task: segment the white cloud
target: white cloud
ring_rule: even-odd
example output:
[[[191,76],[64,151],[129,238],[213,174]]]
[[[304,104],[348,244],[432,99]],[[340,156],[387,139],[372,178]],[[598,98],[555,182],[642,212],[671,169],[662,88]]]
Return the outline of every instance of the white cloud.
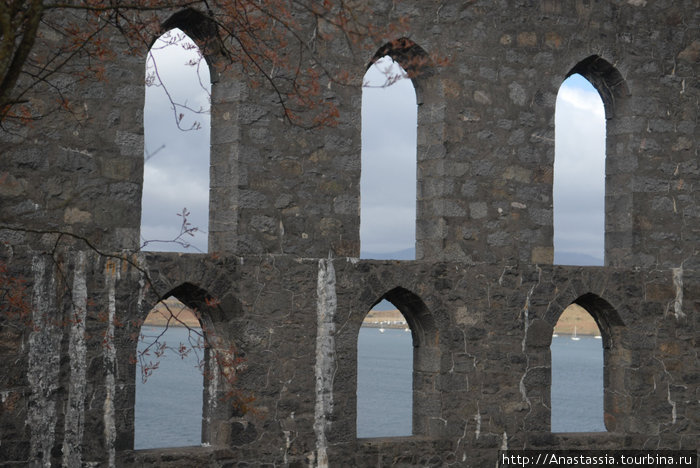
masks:
[[[164,47],[158,41],[152,50],[152,59],[149,63],[151,74],[155,65],[164,86],[147,86],[144,112],[145,150],[148,156],[144,169],[141,233],[142,240],[173,239],[180,233],[182,218],[178,214],[186,207],[190,213],[187,220],[199,230],[193,238],[187,235],[185,240],[192,243],[199,250],[206,251],[208,222],[210,115],[206,113],[191,112],[181,107],[174,112],[170,101],[186,105],[197,111],[209,107],[209,71],[202,59],[200,69],[189,64],[201,59],[188,37],[176,32],[186,39],[180,43]],[[176,244],[153,243],[145,247],[145,250],[164,251],[183,251],[182,247]],[[187,129],[197,122],[201,123],[201,130],[184,131],[177,128],[176,119],[182,113],[181,127]]]
[[[600,96],[594,88],[586,89],[575,87],[566,86],[561,88],[557,97],[558,105],[567,105],[573,110],[592,115],[597,118],[604,118],[605,114]]]
[[[412,82],[405,78],[388,87],[372,87],[384,82],[386,74],[372,66],[364,78],[370,86],[363,89],[362,108],[361,243],[363,252],[391,252],[415,247],[416,155],[416,100]],[[555,120],[556,130],[554,196],[555,250],[601,257],[603,250],[603,228],[605,129],[604,109],[598,93],[581,76],[575,75],[566,81],[558,93]],[[191,212],[191,223],[201,229],[193,243],[206,252],[206,232],[208,225],[209,147],[209,114],[186,115],[183,121],[186,126],[194,120],[202,122],[203,130],[186,132],[175,129],[173,112],[161,88],[148,87],[145,107],[146,149],[155,155],[146,163],[141,236],[146,239],[171,239],[179,232],[181,220],[177,215],[186,206]],[[160,73],[176,100],[196,107],[208,104],[209,93],[201,90],[195,68],[184,64],[196,57],[191,50],[171,48],[168,54],[157,56]],[[183,250],[173,245],[153,245],[151,250]],[[202,82],[209,83],[208,70],[203,70]]]

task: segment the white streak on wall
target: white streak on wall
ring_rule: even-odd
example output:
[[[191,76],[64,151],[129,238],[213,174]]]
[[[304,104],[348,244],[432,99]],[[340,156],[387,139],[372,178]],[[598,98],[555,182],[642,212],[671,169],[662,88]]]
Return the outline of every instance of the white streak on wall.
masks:
[[[670,385],[669,383],[667,390],[667,400],[670,405],[671,405],[672,409],[671,415],[672,419],[672,424],[676,424],[677,420],[676,402],[675,401],[671,399]]]
[[[335,361],[335,348],[334,335],[335,331],[334,318],[337,307],[336,282],[334,267],[331,259],[319,260],[319,266],[317,288],[317,324],[315,373],[316,381],[316,396],[314,430],[316,438],[316,449],[315,466],[324,468],[328,467],[327,442],[326,432],[330,425],[329,419],[333,409],[333,381]]]
[[[521,316],[523,317],[524,329],[523,339],[521,344],[522,352],[525,353],[526,349],[528,332],[530,323],[529,316],[531,304],[531,299],[533,295],[535,288],[540,285],[542,274],[542,270],[539,266],[535,265],[538,273],[538,278],[537,283],[533,285],[527,293],[525,303],[521,312]],[[522,283],[522,276],[521,281]]]
[[[146,282],[144,277],[144,273],[141,273],[139,280],[139,293],[137,297],[137,305],[138,317],[142,317],[145,319],[146,314],[143,313],[143,303],[145,298],[146,290]],[[139,256],[138,260],[139,264],[144,264],[142,260]]]
[[[71,324],[69,342],[70,376],[67,405],[64,424],[63,459],[63,466],[81,466],[82,460],[82,453],[81,449],[84,429],[84,404],[86,389],[86,357],[85,328],[87,297],[87,289],[85,275],[85,253],[81,251],[76,254],[72,293],[72,310],[69,319]]]
[[[62,336],[61,329],[57,326],[62,317],[57,313],[54,294],[55,282],[53,275],[46,279],[46,257],[37,256],[31,261],[34,280],[32,300],[32,318],[34,327],[29,337],[28,374],[27,378],[31,389],[27,421],[31,429],[30,456],[34,466],[51,467],[51,453],[55,439],[55,429],[57,422],[57,411],[55,398],[59,385],[60,347]]]
[[[206,438],[204,442],[211,443],[215,440],[215,434],[213,434],[212,419],[212,415],[216,414],[217,407],[219,399],[217,395],[219,384],[219,373],[218,358],[226,359],[222,356],[219,356],[219,341],[215,337],[211,337],[213,346],[205,351],[205,365],[207,366],[205,380],[207,387],[207,404],[204,412],[206,420],[205,426],[207,429],[204,434]]]
[[[522,310],[521,309],[521,314],[523,318],[524,327],[524,331],[523,338],[521,344],[522,352],[526,351],[527,336],[529,327],[529,313],[531,302],[531,298],[534,291],[535,286],[533,286],[529,291],[526,297],[526,300]]]
[[[476,423],[475,434],[475,438],[478,440],[480,436],[481,426],[481,416],[479,410],[478,403],[477,406],[477,412],[474,417],[474,419]]]
[[[673,283],[676,290],[676,296],[674,302],[674,312],[676,319],[680,319],[685,318],[685,314],[682,309],[683,301],[683,266],[677,268],[673,268],[672,271]]]
[[[108,261],[106,267],[105,275],[108,289],[108,317],[107,328],[103,342],[103,363],[105,370],[105,399],[103,409],[104,432],[106,449],[108,456],[108,467],[115,467],[115,450],[116,432],[114,399],[116,390],[115,381],[116,351],[114,341],[114,324],[116,312],[116,282],[118,275],[118,267]]]
[[[527,390],[524,381],[528,373],[529,369],[530,368],[528,367],[521,378],[519,384],[519,390],[521,394],[523,402],[527,402],[527,403],[531,411],[532,406],[529,397],[528,399]],[[529,362],[528,361],[528,365],[529,367]]]

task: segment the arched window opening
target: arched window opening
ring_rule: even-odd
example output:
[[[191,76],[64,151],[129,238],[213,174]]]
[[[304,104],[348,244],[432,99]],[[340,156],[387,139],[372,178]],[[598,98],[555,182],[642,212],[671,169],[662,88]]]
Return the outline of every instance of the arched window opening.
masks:
[[[575,303],[565,309],[554,328],[551,349],[552,382],[551,387],[551,432],[590,432],[605,431],[604,414],[604,350],[602,344],[601,332],[595,320],[586,309]]]
[[[573,74],[562,83],[557,97],[555,116],[555,153],[553,194],[554,204],[554,263],[574,265],[604,265],[605,214],[605,145],[606,131],[605,108],[599,93],[587,79],[578,74]]]
[[[383,295],[372,307],[359,331],[357,369],[357,437],[379,437],[416,435],[440,437],[440,428],[433,423],[439,416],[439,406],[433,403],[440,400],[440,394],[434,385],[440,370],[438,331],[432,314],[422,300],[412,292],[402,287],[396,287]],[[372,390],[379,395],[375,398],[368,396],[367,385],[373,386]],[[367,359],[375,361],[374,367],[369,366]],[[390,411],[394,422],[389,422]]]
[[[362,100],[362,162],[361,185],[361,216],[360,233],[362,258],[387,259],[415,259],[416,187],[416,149],[417,113],[416,94],[412,81],[401,66],[388,53],[369,66],[364,78]]]
[[[137,347],[137,360],[134,432],[134,449],[200,445],[202,441],[203,379],[202,367],[205,361],[205,350],[201,325],[195,313],[176,298],[171,296],[157,304],[149,313],[141,329]]]
[[[146,84],[144,114],[144,176],[141,219],[141,242],[143,250],[158,251],[207,251],[207,238],[209,211],[209,185],[210,103],[211,90],[210,71],[201,51],[183,31],[173,28],[157,39],[148,54],[146,64]]]
[[[411,334],[406,321],[402,314],[391,302],[383,300],[366,315],[358,336],[357,351],[357,438],[404,436],[412,435],[413,387],[412,383],[413,369],[413,346]]]

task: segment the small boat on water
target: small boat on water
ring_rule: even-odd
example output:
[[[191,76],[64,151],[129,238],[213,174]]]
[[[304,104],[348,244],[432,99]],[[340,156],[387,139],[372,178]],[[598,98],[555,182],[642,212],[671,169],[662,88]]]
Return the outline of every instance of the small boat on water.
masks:
[[[602,339],[602,336],[600,335],[595,335],[594,338],[597,339]]]
[[[382,333],[386,332],[385,331],[385,329],[383,328],[379,328],[379,332]]]
[[[580,340],[580,336],[579,338],[577,335],[576,325],[574,328],[574,333],[571,338],[572,340],[576,341]]]

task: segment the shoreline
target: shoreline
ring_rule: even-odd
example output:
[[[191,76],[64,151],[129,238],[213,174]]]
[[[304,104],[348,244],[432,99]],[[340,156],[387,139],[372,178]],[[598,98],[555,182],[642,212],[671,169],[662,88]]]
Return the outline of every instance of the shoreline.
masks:
[[[167,325],[177,327],[201,328],[200,322],[193,311],[175,299],[171,298],[159,304],[149,313],[143,325],[156,326],[163,326]],[[575,330],[578,336],[599,336],[600,332],[594,320],[586,310],[575,304],[573,304],[566,308],[553,330],[555,335],[573,335]],[[406,329],[408,325],[400,311],[396,310],[380,311],[371,310],[367,315],[361,326],[365,328],[375,328]]]

